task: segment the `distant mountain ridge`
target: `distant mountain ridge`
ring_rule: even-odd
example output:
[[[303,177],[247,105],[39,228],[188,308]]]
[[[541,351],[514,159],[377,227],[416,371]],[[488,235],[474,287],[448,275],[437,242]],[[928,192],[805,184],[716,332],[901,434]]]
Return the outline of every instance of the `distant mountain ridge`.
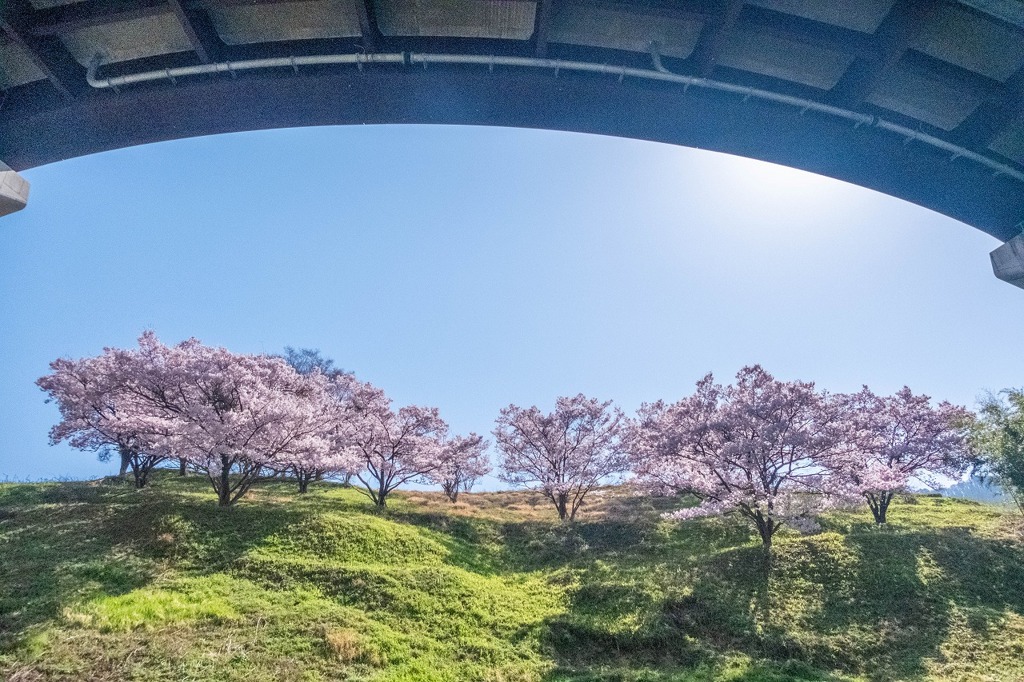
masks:
[[[1007,502],[1008,498],[998,486],[986,483],[977,478],[972,477],[966,481],[962,481],[940,491],[943,496],[971,500],[979,502],[1001,504]]]

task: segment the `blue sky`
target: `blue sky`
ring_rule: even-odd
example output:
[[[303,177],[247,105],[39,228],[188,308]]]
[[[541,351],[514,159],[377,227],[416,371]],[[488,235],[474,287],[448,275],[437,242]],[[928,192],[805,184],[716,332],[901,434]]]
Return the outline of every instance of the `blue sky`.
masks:
[[[883,393],[902,387],[971,406],[984,390],[1024,385],[1024,292],[993,278],[987,256],[998,241],[963,224],[893,198],[802,172],[708,152],[629,140],[542,131],[453,127],[369,126],[268,131],[178,141],[99,154],[28,171],[33,193],[27,210],[0,220],[0,480],[99,476],[111,470],[92,454],[47,445],[47,432],[58,414],[33,384],[54,357],[94,355],[106,345],[129,345],[148,327],[170,343],[191,336],[241,352],[278,352],[286,345],[319,348],[344,368],[386,389],[398,404],[435,404],[457,432],[489,432],[499,409],[509,403],[550,407],[556,395],[584,392],[634,410],[645,400],[681,398],[707,370],[727,380],[744,364],[759,362],[780,378],[813,380],[831,391],[856,390],[863,382]]]

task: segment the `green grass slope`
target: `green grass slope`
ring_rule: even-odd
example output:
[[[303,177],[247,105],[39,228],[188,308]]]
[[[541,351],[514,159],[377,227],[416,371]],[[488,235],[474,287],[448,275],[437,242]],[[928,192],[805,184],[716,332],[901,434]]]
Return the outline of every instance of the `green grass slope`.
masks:
[[[676,502],[632,497],[611,488],[586,505],[577,524],[561,526],[536,494],[523,493],[474,494],[454,506],[430,493],[404,493],[381,515],[353,490],[325,484],[301,497],[286,483],[264,486],[233,509],[219,510],[204,480],[164,474],[143,492],[115,482],[0,484],[0,676],[10,680],[260,680],[630,682],[733,680],[1024,680],[1024,539],[1019,518],[994,507],[924,495],[896,502],[889,527],[875,528],[867,511],[829,515],[818,535],[781,534],[770,576],[762,572],[757,541],[739,521],[717,520],[671,523],[659,517]]]

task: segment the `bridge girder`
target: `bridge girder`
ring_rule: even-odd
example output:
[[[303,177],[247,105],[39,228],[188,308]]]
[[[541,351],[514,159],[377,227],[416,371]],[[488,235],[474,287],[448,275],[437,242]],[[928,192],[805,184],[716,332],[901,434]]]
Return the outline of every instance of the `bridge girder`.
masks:
[[[801,168],[890,194],[946,214],[1008,242],[1019,234],[1024,223],[1024,12],[1007,0],[853,0],[841,5],[755,0],[450,0],[423,14],[398,0],[115,0],[47,1],[43,10],[29,0],[7,0],[0,17],[0,157],[17,170],[120,147],[199,135],[290,126],[409,122],[532,127],[630,137],[730,153]],[[398,56],[400,63],[270,68],[235,74],[232,62],[348,53]],[[409,55],[423,52],[478,59],[476,64],[413,62]],[[647,50],[660,42],[665,66],[690,80],[659,78]],[[103,90],[120,76],[155,70],[169,76]],[[176,68],[206,65],[220,73],[175,78]],[[99,79],[85,78],[97,52],[103,61]],[[569,62],[590,64],[584,69],[558,69]],[[484,66],[487,54],[507,59]],[[771,97],[750,96],[750,87]]]

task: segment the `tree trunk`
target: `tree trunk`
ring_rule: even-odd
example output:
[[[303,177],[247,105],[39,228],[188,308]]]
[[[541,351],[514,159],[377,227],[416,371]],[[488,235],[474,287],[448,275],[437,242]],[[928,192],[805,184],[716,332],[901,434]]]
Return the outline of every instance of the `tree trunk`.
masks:
[[[555,506],[558,511],[560,520],[564,521],[569,520],[568,507],[568,496],[563,493],[559,493],[555,499]]]
[[[222,465],[219,477],[220,483],[218,493],[218,506],[223,507],[231,506],[230,482],[229,473],[230,463],[227,457],[221,456]]]
[[[179,458],[179,477],[185,477],[187,472],[187,464],[185,458]]]
[[[884,524],[887,522],[887,511],[893,498],[895,494],[894,492],[887,492],[884,496],[881,508],[880,520],[879,523]]]
[[[769,524],[763,525],[759,524],[759,533],[762,540],[763,548],[766,554],[771,552],[773,538],[773,534]]]
[[[1024,496],[1010,490],[1008,493],[1020,511],[1021,515],[1024,515]]]
[[[131,464],[131,452],[126,448],[122,447],[119,448],[120,460],[120,467],[118,477],[123,478],[126,476]]]
[[[764,567],[764,574],[766,578],[770,574],[772,559],[772,545],[774,533],[778,526],[773,519],[763,519],[759,511],[755,521],[762,543],[762,548]]]
[[[134,488],[139,489],[144,488],[147,484],[148,475],[150,469],[144,467],[137,461],[133,460],[132,465],[132,471],[134,479]]]
[[[149,471],[151,462],[148,458],[143,458],[136,452],[129,448],[121,447],[119,451],[121,458],[121,470],[120,477],[124,478],[130,469],[132,475],[134,488],[139,489],[145,487]]]
[[[894,491],[885,491],[880,493],[869,493],[866,495],[870,509],[872,513],[874,521],[879,525],[887,523],[887,510],[895,493]]]

